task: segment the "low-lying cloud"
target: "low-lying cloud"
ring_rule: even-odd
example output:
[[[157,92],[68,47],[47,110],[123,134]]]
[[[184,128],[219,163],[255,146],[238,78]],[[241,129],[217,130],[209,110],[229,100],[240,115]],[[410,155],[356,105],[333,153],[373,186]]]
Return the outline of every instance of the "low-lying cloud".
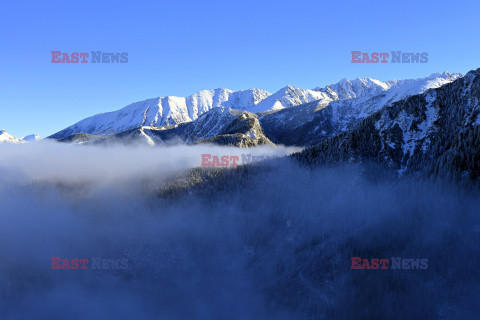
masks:
[[[141,178],[152,176],[159,178],[165,178],[190,168],[202,166],[201,154],[224,155],[235,155],[241,157],[242,154],[250,154],[256,156],[274,156],[281,157],[301,150],[295,147],[278,147],[264,146],[247,149],[204,144],[191,146],[187,145],[163,146],[153,148],[145,145],[133,146],[128,146],[117,144],[106,146],[67,144],[45,141],[23,145],[7,144],[0,144],[0,168],[4,180],[8,179],[22,181],[19,179],[50,181],[60,180],[73,182],[86,181],[102,181],[111,182],[115,180]]]
[[[238,149],[213,146],[180,146],[160,148],[113,146],[108,147],[80,146],[47,142],[20,146],[0,145],[0,315],[2,319],[259,319],[339,319],[470,318],[478,309],[474,298],[479,296],[480,274],[475,262],[480,255],[480,201],[475,195],[441,184],[421,183],[417,181],[393,181],[374,184],[364,178],[358,168],[308,169],[287,161],[273,168],[254,170],[231,170],[222,184],[202,184],[173,198],[160,197],[155,189],[147,190],[138,183],[144,179],[163,181],[201,164],[201,154],[232,154],[283,155],[296,150],[281,148]],[[428,270],[350,270],[351,256],[429,258]],[[51,270],[51,257],[128,259],[128,268],[97,270]]]

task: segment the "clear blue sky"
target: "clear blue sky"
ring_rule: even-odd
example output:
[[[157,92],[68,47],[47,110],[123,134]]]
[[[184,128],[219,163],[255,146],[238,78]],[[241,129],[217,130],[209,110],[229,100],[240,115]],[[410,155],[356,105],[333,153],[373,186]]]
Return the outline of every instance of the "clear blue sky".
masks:
[[[169,1],[35,1],[2,0],[0,8],[0,127],[17,137],[35,133],[46,136],[93,114],[119,109],[129,103],[154,97],[170,95],[185,96],[201,90],[222,87],[237,90],[257,87],[273,92],[288,84],[304,88],[312,88],[337,82],[341,78],[371,77],[382,80],[423,77],[435,72],[447,71],[464,73],[480,66],[480,5],[478,1],[292,1],[235,0],[231,1],[174,0]],[[367,52],[401,50],[407,52],[429,52],[429,62],[425,64],[350,64],[352,49]],[[51,50],[89,52],[96,49],[106,52],[129,52],[128,64],[51,64]]]

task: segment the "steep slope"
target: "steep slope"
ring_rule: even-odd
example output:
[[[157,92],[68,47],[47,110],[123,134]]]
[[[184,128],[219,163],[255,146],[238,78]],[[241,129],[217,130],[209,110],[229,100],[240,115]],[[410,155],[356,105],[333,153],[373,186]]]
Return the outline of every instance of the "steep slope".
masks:
[[[0,130],[0,143],[6,142],[7,143],[14,143],[16,144],[23,143],[25,142],[21,139],[19,139],[7,133],[5,129],[1,129],[3,130]]]
[[[305,150],[294,157],[309,164],[320,164],[345,162],[372,161],[395,171],[400,175],[417,173],[428,177],[453,176],[457,178],[478,181],[480,170],[480,69],[470,72],[464,77],[436,89],[431,89],[423,94],[412,96],[387,106],[365,119],[352,130],[322,141],[319,145]]]
[[[384,107],[412,95],[422,93],[431,88],[437,88],[458,79],[461,75],[445,73],[441,74],[434,74],[425,78],[407,80],[382,82],[366,78],[349,81],[344,79],[337,84],[323,89],[332,99],[346,99],[334,101],[319,100],[292,108],[262,115],[259,119],[266,135],[276,144],[307,146],[316,144],[327,138],[351,129],[362,120]]]
[[[51,136],[51,138],[58,139],[65,138],[73,134],[83,133],[95,135],[102,135],[116,133],[143,126],[150,126],[159,127],[178,124],[195,120],[202,114],[214,108],[221,107],[227,107],[242,110],[248,109],[256,104],[270,95],[267,91],[256,89],[235,92],[227,89],[217,89],[215,90],[207,90],[196,93],[188,97],[167,97],[150,99],[131,104],[122,109],[112,112],[100,114],[83,120]]]
[[[85,134],[75,134],[57,140],[61,142],[88,143],[109,143],[120,142],[128,144],[131,143],[145,143],[149,145],[186,143],[186,144],[209,143],[214,143],[222,145],[232,145],[240,147],[249,147],[258,145],[273,144],[264,134],[261,127],[256,114],[245,111],[235,110],[229,108],[221,107],[211,110],[200,116],[197,120],[172,126],[168,126],[160,128],[155,127],[145,126],[124,131],[119,133],[106,136],[97,136]]]

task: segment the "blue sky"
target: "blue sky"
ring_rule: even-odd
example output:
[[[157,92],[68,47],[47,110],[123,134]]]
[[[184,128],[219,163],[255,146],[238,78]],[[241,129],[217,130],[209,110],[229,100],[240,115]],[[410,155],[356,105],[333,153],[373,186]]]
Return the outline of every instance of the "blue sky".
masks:
[[[0,15],[0,127],[19,137],[32,133],[47,136],[90,115],[118,109],[132,102],[154,97],[170,95],[185,96],[201,90],[222,87],[237,90],[257,87],[273,92],[288,84],[304,88],[312,88],[337,82],[342,78],[370,77],[382,80],[424,77],[432,73],[446,71],[463,73],[480,66],[480,5],[478,1],[449,2],[445,1],[260,1],[157,1],[22,1],[2,0]],[[352,49],[367,52],[389,52],[393,50],[429,53],[429,62],[425,64],[354,64],[350,62]],[[51,64],[51,50],[67,52],[89,52],[93,50],[108,52],[128,52],[129,62],[125,64]]]

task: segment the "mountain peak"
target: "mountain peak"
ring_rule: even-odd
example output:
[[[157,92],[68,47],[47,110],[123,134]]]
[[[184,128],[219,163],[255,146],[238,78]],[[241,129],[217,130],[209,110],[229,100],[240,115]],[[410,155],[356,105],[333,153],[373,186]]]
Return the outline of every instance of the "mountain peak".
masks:
[[[293,92],[299,89],[300,88],[295,87],[291,85],[286,85],[274,93],[273,95],[282,95],[291,92]]]
[[[22,138],[22,140],[23,140],[27,142],[38,141],[42,139],[41,137],[35,134],[30,134],[32,135],[28,135]]]
[[[462,75],[461,73],[451,73],[447,71],[442,72],[444,73],[433,73],[427,78],[453,78],[455,79],[463,76]]]
[[[24,141],[13,136],[7,133],[8,132],[4,129],[3,129],[1,130],[0,131],[0,143],[4,142],[13,143],[23,143]]]

